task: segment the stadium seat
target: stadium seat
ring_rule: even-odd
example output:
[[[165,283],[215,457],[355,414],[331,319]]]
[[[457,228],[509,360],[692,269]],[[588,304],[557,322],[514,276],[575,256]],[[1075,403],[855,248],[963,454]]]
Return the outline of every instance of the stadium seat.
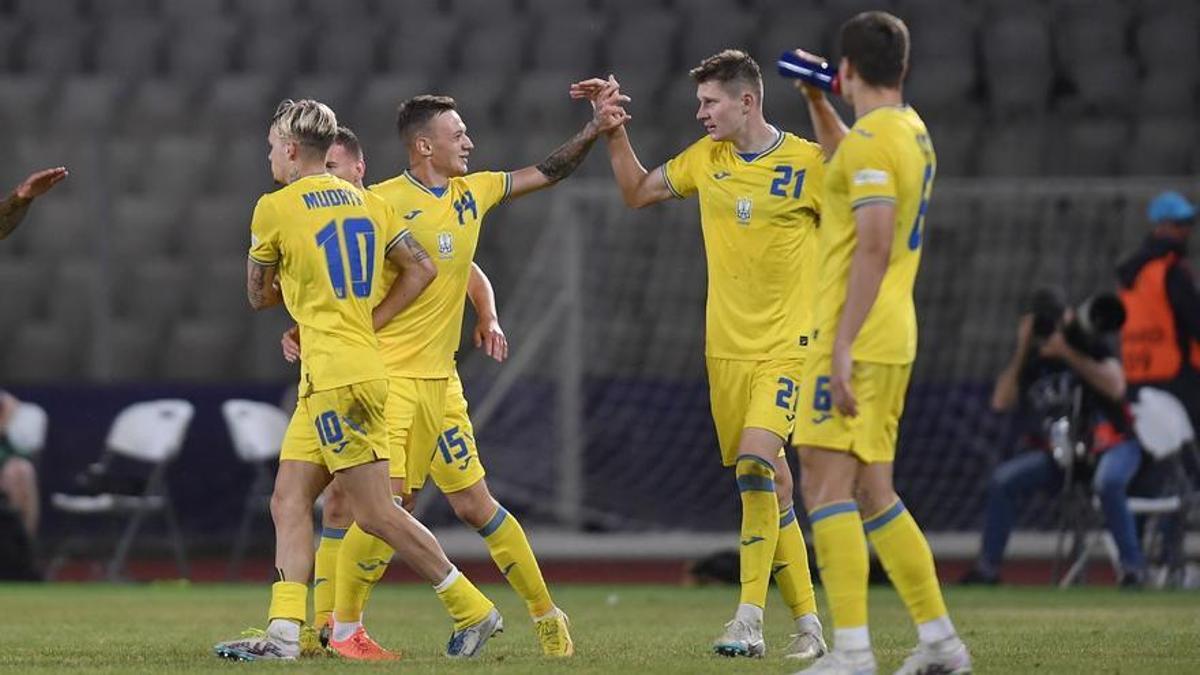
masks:
[[[1182,16],[1172,13],[1159,15],[1150,15],[1144,18],[1137,28],[1136,37],[1137,50],[1146,69],[1151,72],[1164,68],[1170,70],[1180,69],[1190,74],[1194,82],[1200,67],[1200,46],[1195,39],[1198,28],[1197,16]]]
[[[239,579],[241,564],[255,518],[269,513],[269,505],[274,483],[273,462],[278,459],[290,416],[276,405],[243,399],[231,399],[222,403],[222,414],[230,436],[235,455],[254,471],[254,479],[246,495],[242,516],[234,542],[230,550],[227,577],[231,582]]]
[[[601,43],[608,48],[606,54],[602,56],[601,72],[613,72],[619,81],[636,73],[643,77],[661,79],[675,63],[674,46],[679,27],[679,17],[673,12],[644,10],[633,15],[626,16],[612,27],[609,36]]]
[[[244,200],[235,194],[209,193],[200,196],[194,203],[180,231],[181,250],[189,257],[195,259],[214,259],[235,257],[240,264],[249,246],[250,226],[255,202]]]
[[[505,111],[508,116],[506,121],[508,128],[521,131],[534,130],[572,131],[582,126],[591,115],[591,109],[587,102],[570,99],[568,92],[569,85],[573,80],[572,73],[564,71],[542,71],[523,77],[518,83],[508,106]]]
[[[186,265],[177,259],[161,257],[131,261],[129,270],[115,286],[114,309],[117,316],[135,320],[139,325],[147,327],[152,335],[159,336],[172,320],[180,315],[187,309],[192,288],[198,283]]]
[[[1053,136],[1054,146],[1051,152],[1051,170],[1058,174],[1080,176],[1119,176],[1123,166],[1124,155],[1128,152],[1128,124],[1119,118],[1086,118],[1073,121]]]
[[[764,79],[774,79],[775,63],[780,53],[786,50],[802,48],[810,52],[833,58],[829,35],[832,25],[825,13],[813,7],[789,7],[763,17],[761,30],[757,32],[757,46],[751,54],[759,63],[764,72]],[[781,88],[767,85],[768,93],[776,91]]]
[[[207,189],[216,157],[217,147],[206,139],[190,134],[186,135],[160,137],[149,149],[143,184],[144,191],[159,199],[175,203],[181,202],[190,196]],[[260,122],[260,127],[265,127],[265,122]]]
[[[38,26],[58,26],[76,23],[82,20],[82,13],[80,3],[76,0],[60,0],[48,2],[44,0],[14,0],[10,3],[12,14],[17,17],[27,20]]]
[[[82,71],[84,60],[84,50],[89,36],[83,29],[76,27],[55,25],[54,29],[38,30],[23,42],[23,53],[20,62],[25,73],[34,74],[45,77],[62,77]],[[44,2],[45,6],[59,3]]]
[[[99,76],[79,76],[65,80],[51,116],[51,126],[60,133],[75,136],[108,133],[111,129],[116,115],[119,96],[122,92],[121,82],[111,77]]]
[[[578,16],[590,13],[594,9],[592,0],[525,0],[525,4],[529,13],[534,16],[539,16],[549,18]]]
[[[186,320],[176,324],[170,332],[163,361],[162,377],[173,380],[190,381],[215,381],[235,379],[239,376],[237,360],[240,332],[234,324],[205,320]]]
[[[34,75],[11,75],[0,77],[0,124],[11,129],[20,129],[28,133],[39,128],[44,119],[54,83],[50,78]]]
[[[595,70],[599,42],[605,27],[603,16],[596,14],[583,13],[555,15],[542,22],[536,38],[532,40],[534,67],[542,71],[569,72],[577,79],[602,73]]]
[[[301,0],[242,0],[232,3],[237,13],[261,25],[268,25],[274,21],[278,21],[282,17],[295,17],[304,15],[304,8]]]
[[[322,28],[335,27],[341,32],[348,28],[367,28],[371,26],[374,13],[374,3],[370,0],[339,0],[335,2],[309,2],[305,12],[311,23]],[[346,48],[345,44],[334,42],[329,44],[337,44],[339,48]],[[410,5],[419,3],[403,3]],[[389,4],[385,2],[379,4]]]
[[[117,319],[111,322],[108,328],[108,339],[110,350],[107,355],[107,376],[118,382],[147,382],[158,376],[158,358],[162,350],[162,338],[164,331],[153,322]]]
[[[1099,57],[1079,65],[1074,70],[1073,78],[1076,89],[1076,102],[1082,114],[1101,112],[1108,114],[1121,114],[1141,105],[1135,101],[1137,78],[1136,67],[1132,61],[1123,57]]]
[[[316,50],[314,68],[316,72],[345,80],[356,79],[370,74],[376,70],[380,60],[380,51],[377,41],[380,32],[377,27],[370,25],[353,25],[335,24],[335,27],[321,33],[321,43],[330,46],[324,49]]]
[[[246,263],[243,256],[213,259],[199,265],[196,271],[192,291],[193,297],[192,306],[199,317],[212,320],[216,323],[232,324],[247,319],[246,274]]]
[[[180,578],[188,578],[188,571],[183,537],[179,528],[166,479],[166,470],[179,453],[194,413],[194,405],[184,400],[164,399],[133,404],[119,413],[110,429],[99,462],[89,469],[89,475],[95,477],[94,488],[88,494],[54,493],[51,498],[52,507],[72,520],[93,522],[94,517],[123,518],[127,524],[105,569],[108,581],[121,581],[127,555],[146,518],[152,515],[163,515]],[[145,480],[125,480],[127,491],[117,492],[110,490],[116,481],[115,468],[120,462],[128,462],[145,468]],[[46,576],[51,579],[76,546],[79,537],[73,536],[61,540]]]
[[[1046,147],[1049,137],[1044,120],[1036,118],[1026,118],[1013,120],[981,135],[982,146],[979,157],[977,171],[980,176],[1000,177],[1033,176],[1041,175],[1045,170]]]
[[[166,58],[167,70],[176,82],[193,87],[202,86],[232,69],[233,63],[232,57],[239,42],[239,30],[237,25],[228,19],[206,18],[189,22],[185,30],[179,30],[168,44]]]
[[[239,376],[262,381],[295,383],[298,379],[299,366],[288,363],[283,359],[280,344],[282,333],[294,324],[285,312],[254,312],[250,319],[248,336],[239,349]]]
[[[937,161],[937,173],[939,177],[946,176],[964,177],[975,174],[975,161],[979,148],[979,131],[974,121],[967,116],[949,118],[944,122],[926,119],[930,134],[933,140]]]
[[[360,135],[369,164],[372,157],[384,140],[390,143],[395,141],[396,112],[400,102],[413,96],[428,92],[426,77],[419,74],[407,74],[403,75],[385,75],[372,77],[359,87],[360,96],[353,106],[354,113],[351,119],[347,120],[352,128]],[[373,142],[366,144],[369,139]]]
[[[88,342],[80,333],[69,332],[62,327],[53,323],[27,322],[18,328],[4,357],[6,381],[17,383],[52,382],[78,377],[82,354]]]
[[[751,49],[751,37],[756,27],[756,18],[748,13],[734,10],[715,10],[694,13],[689,11],[687,25],[681,44],[681,56],[684,64],[695,64],[704,58],[727,48]]]
[[[315,36],[309,24],[300,20],[290,22],[274,20],[266,24],[261,24],[243,40],[242,65],[245,71],[271,77],[277,82],[290,77],[311,66],[304,60],[311,57],[314,50],[303,47]]]
[[[450,5],[451,14],[465,25],[473,27],[482,27],[491,26],[509,21],[520,15],[515,0],[451,0]]]
[[[1186,175],[1195,171],[1194,156],[1198,136],[1196,121],[1190,117],[1171,117],[1143,116],[1136,122],[1133,141],[1129,147],[1126,159],[1126,173],[1134,175]]]
[[[111,253],[119,260],[131,262],[166,255],[172,247],[172,241],[176,222],[179,218],[179,207],[172,201],[163,199],[158,194],[151,196],[121,196],[114,202],[113,227],[109,237]]]
[[[145,79],[133,93],[129,103],[122,111],[121,119],[122,133],[140,136],[185,132],[194,128],[196,97],[190,81],[173,79],[156,79]]]
[[[163,59],[163,49],[165,34],[165,25],[158,20],[143,17],[109,21],[103,28],[96,46],[97,71],[110,76],[137,79],[151,75],[160,70]]]
[[[472,30],[460,44],[462,50],[459,54],[457,74],[506,78],[518,73],[524,65],[528,31],[523,23],[509,20],[491,24],[482,24]]]
[[[89,210],[83,200],[66,198],[62,195],[56,195],[56,199],[38,204],[38,208],[31,212],[24,227],[28,230],[17,235],[28,238],[25,250],[32,256],[43,261],[54,261],[95,252],[95,221],[88,218]]]
[[[1051,39],[1049,30],[1043,19],[1035,15],[1012,14],[999,17],[982,25],[982,50],[991,109],[995,112],[1005,115],[1016,113],[1041,113],[1046,110],[1054,73],[1048,66],[1051,62]]]
[[[216,80],[207,96],[203,98],[200,118],[205,128],[230,133],[243,134],[252,129],[265,129],[271,118],[279,98],[270,78],[255,74],[225,76]],[[262,132],[258,146],[262,151],[261,156],[265,157],[265,132]]]
[[[46,290],[49,286],[49,276],[43,266],[31,261],[21,260],[5,260],[0,265],[0,287],[3,291],[0,295],[0,314],[4,319],[0,324],[0,346],[9,344],[10,339],[20,326],[24,325],[43,310]]]
[[[59,264],[52,290],[48,296],[48,318],[59,326],[67,330],[74,340],[82,335],[86,335],[99,308],[104,306],[104,289],[102,285],[106,277],[99,264],[91,255],[80,259],[69,259]],[[88,350],[81,349],[85,354]]]
[[[438,16],[422,22],[412,21],[401,23],[396,30],[396,34],[384,42],[385,60],[389,72],[393,75],[410,75],[419,74],[431,79],[441,77],[449,68],[452,49],[456,41],[457,26],[452,18]]]
[[[927,61],[914,74],[906,84],[904,89],[905,97],[923,116],[969,116],[975,109],[976,69],[972,63],[960,60],[939,60]]]
[[[269,122],[271,110],[266,110],[257,124],[257,131],[253,131],[254,127],[245,127],[238,133],[221,137],[228,138],[224,143],[214,181],[214,188],[218,193],[242,200],[247,214],[252,213],[254,204],[261,195],[274,189],[267,156],[266,126]],[[193,195],[193,200],[202,199],[201,195]]]
[[[297,77],[288,88],[287,97],[295,99],[312,98],[330,106],[338,116],[340,124],[344,115],[347,120],[353,117],[353,104],[357,102],[357,97],[360,83],[343,75],[339,76],[329,71],[328,73]]]
[[[223,0],[189,0],[185,2],[162,2],[162,11],[165,17],[182,26],[190,26],[199,21],[204,21],[223,16],[227,10],[227,2]]]

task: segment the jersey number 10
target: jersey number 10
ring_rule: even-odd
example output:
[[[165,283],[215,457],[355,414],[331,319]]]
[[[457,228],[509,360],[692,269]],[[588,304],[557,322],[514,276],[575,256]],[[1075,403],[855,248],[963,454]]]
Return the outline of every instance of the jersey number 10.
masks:
[[[347,295],[347,279],[342,252],[344,242],[349,264],[349,287],[355,297],[366,298],[371,295],[374,271],[374,254],[376,244],[374,226],[370,220],[365,218],[347,218],[342,223],[340,239],[336,221],[331,221],[316,234],[316,244],[323,249],[333,290],[339,299],[345,299]]]

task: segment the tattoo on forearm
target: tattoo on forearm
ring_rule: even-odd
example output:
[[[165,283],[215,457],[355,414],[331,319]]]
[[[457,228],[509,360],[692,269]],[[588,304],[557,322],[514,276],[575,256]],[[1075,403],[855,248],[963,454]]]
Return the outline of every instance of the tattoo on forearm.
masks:
[[[22,221],[26,214],[32,200],[25,200],[19,199],[15,194],[10,196],[2,202],[0,202],[0,239],[6,238],[13,232]]]
[[[248,295],[251,305],[255,307],[261,307],[266,303],[268,292],[266,281],[266,267],[256,264],[252,264],[248,278]]]
[[[569,176],[580,164],[596,141],[597,137],[590,124],[552,153],[544,160],[535,167],[552,182],[557,182]]]
[[[430,257],[428,253],[409,231],[401,236],[400,243],[403,243],[409,251],[414,261],[418,263],[422,262]]]

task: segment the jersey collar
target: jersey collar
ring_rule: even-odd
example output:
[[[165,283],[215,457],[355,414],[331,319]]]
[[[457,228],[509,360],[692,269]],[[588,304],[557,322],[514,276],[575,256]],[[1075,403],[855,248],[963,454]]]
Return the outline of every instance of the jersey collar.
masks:
[[[758,159],[770,154],[780,147],[784,140],[784,133],[776,127],[771,127],[774,128],[777,134],[776,138],[768,148],[758,153],[744,153],[738,152],[735,148],[734,152],[741,160],[748,163],[752,163]]]
[[[448,192],[448,185],[439,191],[435,191],[416,178],[407,170],[405,170],[402,175],[415,186],[424,192],[436,198],[440,198]]]

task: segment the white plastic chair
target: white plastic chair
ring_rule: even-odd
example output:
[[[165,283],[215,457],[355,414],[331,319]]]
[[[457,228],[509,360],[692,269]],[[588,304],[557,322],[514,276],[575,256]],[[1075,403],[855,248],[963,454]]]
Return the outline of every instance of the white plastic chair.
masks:
[[[48,417],[46,412],[40,405],[22,401],[18,406],[9,420],[5,430],[5,435],[14,449],[23,454],[35,457],[41,453],[45,446],[48,424]]]
[[[255,516],[269,511],[269,502],[273,486],[273,474],[270,464],[278,458],[283,440],[290,418],[283,410],[274,405],[251,400],[233,399],[222,404],[222,411],[232,442],[235,453],[239,459],[253,467],[255,477],[246,497],[243,514],[231,552],[227,575],[231,580],[238,577]]]
[[[78,518],[101,516],[127,517],[128,521],[106,568],[106,578],[119,581],[129,551],[146,517],[153,513],[161,513],[164,517],[180,577],[187,578],[188,571],[184,542],[170,497],[166,480],[166,470],[170,462],[178,456],[194,413],[194,406],[186,400],[165,399],[132,404],[117,414],[106,440],[106,446],[97,465],[101,474],[107,470],[114,458],[120,457],[151,466],[141,494],[121,494],[105,493],[86,495],[59,493],[52,494],[51,503],[55,509]],[[51,578],[66,559],[76,540],[68,536],[60,543],[47,576]]]

